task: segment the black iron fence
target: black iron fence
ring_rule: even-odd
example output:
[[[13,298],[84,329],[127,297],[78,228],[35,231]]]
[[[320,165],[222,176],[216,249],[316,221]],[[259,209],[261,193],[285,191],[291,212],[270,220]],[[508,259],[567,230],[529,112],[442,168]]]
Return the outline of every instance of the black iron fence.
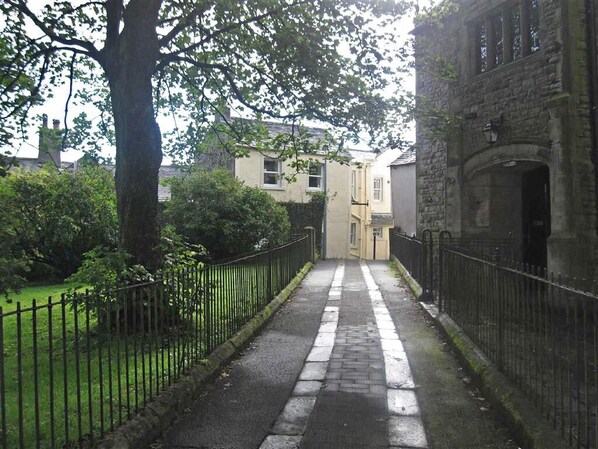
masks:
[[[0,308],[0,446],[5,449],[58,448],[82,447],[123,423],[212,351],[217,346],[227,340],[271,301],[312,257],[314,249],[312,239],[304,236],[278,248],[219,264],[174,272],[154,282],[101,292],[92,292],[27,304],[18,303]]]
[[[392,255],[396,257],[410,274],[418,283],[422,288],[422,300],[429,300],[433,298],[432,292],[433,286],[433,247],[432,232],[425,230],[421,239],[414,236],[410,236],[393,231],[390,236],[390,250]]]
[[[450,244],[463,250],[469,253],[484,257],[490,257],[497,261],[514,261],[518,259],[517,249],[512,234],[510,234],[506,237],[502,238],[494,238],[467,236],[457,237],[451,237],[449,233],[444,233]]]
[[[496,365],[504,374],[517,384],[555,428],[559,429],[572,447],[598,449],[598,288],[596,282],[569,278],[548,273],[546,269],[527,266],[517,262],[517,248],[511,235],[504,239],[454,238],[446,231],[442,231],[435,242],[430,236],[424,239],[395,234],[391,243],[391,252],[421,285],[431,285],[440,310],[448,314]],[[426,253],[431,254],[429,263],[420,262]]]
[[[518,259],[518,253],[512,233],[503,238],[488,238],[468,236],[454,237],[447,231],[443,231],[434,236],[430,230],[424,230],[421,237],[410,236],[395,231],[391,231],[390,246],[391,255],[395,256],[422,288],[422,300],[430,301],[438,298],[440,280],[438,275],[439,271],[440,255],[439,248],[442,242],[457,247],[470,254],[485,258],[489,258],[496,262],[511,263]]]
[[[597,424],[598,420],[598,290],[586,291],[588,283],[549,274],[545,270],[516,264],[503,265],[490,258],[473,255],[462,248],[440,243],[440,290],[439,305],[468,335],[496,365],[499,369],[518,385],[544,415],[566,438],[573,448],[598,448]]]

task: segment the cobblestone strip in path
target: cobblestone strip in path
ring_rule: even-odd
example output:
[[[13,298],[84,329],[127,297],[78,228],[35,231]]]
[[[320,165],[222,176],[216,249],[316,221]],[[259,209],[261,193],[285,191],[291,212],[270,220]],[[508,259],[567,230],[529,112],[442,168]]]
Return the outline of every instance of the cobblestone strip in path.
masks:
[[[306,360],[292,394],[272,429],[272,434],[267,437],[259,449],[295,449],[299,447],[307,426],[308,421],[315,404],[317,395],[323,387],[330,358],[334,345],[338,323],[341,294],[345,267],[343,262],[339,262],[329,291],[327,303],[322,316],[321,324],[312,349]]]
[[[407,357],[396,329],[377,284],[374,280],[366,263],[361,260],[361,267],[368,290],[380,336],[380,340],[385,364],[387,405],[390,416],[388,423],[388,436],[391,448],[428,448],[425,432],[415,391],[415,385]]]
[[[373,310],[359,263],[355,260],[346,263],[337,335],[327,372],[325,385],[319,394],[305,434],[300,446],[301,449],[369,449],[388,448],[386,393],[383,356]]]
[[[270,435],[263,442],[259,449],[379,449],[383,448],[404,449],[427,449],[428,445],[415,391],[415,385],[405,351],[381,293],[365,262],[354,261],[337,266],[318,334],[291,396],[276,422]]]

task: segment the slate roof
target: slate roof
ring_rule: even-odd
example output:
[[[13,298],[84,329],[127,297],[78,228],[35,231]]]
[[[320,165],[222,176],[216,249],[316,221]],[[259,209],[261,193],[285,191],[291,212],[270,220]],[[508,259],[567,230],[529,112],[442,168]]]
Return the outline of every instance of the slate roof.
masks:
[[[383,225],[392,225],[394,224],[394,220],[392,214],[376,213],[372,213],[371,218],[371,224],[372,226]]]
[[[264,121],[260,122],[265,126],[269,133],[271,137],[275,137],[280,134],[293,132],[293,125],[289,124],[282,123],[276,122]],[[326,131],[325,129],[321,128],[302,126],[295,126],[295,132],[298,132],[299,128],[310,133],[311,135],[310,142],[314,143],[324,138]]]
[[[41,169],[42,165],[38,160],[38,158],[21,157],[17,157],[16,160],[19,167],[27,171],[35,171]],[[61,170],[69,170],[73,169],[76,163],[74,162],[69,162],[61,161]]]
[[[405,165],[412,164],[416,162],[416,153],[415,148],[416,147],[412,146],[407,149],[394,161],[389,166],[400,166]]]
[[[169,200],[171,197],[170,185],[165,185],[160,181],[175,177],[182,177],[186,176],[189,170],[176,166],[161,166],[159,170],[158,201],[163,202]],[[20,167],[27,171],[35,171],[41,169],[41,164],[38,163],[37,158],[17,158]],[[61,162],[61,170],[75,170],[77,167],[77,162]],[[107,164],[102,166],[114,175],[115,167],[113,164]]]
[[[316,143],[325,137],[327,130],[323,128],[289,124],[285,123],[269,121],[259,121],[251,119],[234,119],[249,124],[262,124],[268,132],[271,138],[273,138],[281,134],[285,134],[298,133],[300,129],[309,133],[310,135],[308,139],[310,143]],[[352,156],[348,150],[345,149],[340,152],[340,155],[351,158]],[[323,148],[320,153],[326,153]]]

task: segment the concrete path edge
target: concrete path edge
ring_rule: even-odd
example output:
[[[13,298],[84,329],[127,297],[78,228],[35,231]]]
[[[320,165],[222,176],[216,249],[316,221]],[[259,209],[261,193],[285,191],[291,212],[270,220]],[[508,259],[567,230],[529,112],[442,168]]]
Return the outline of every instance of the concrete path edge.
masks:
[[[124,424],[108,434],[89,447],[96,449],[146,449],[172,425],[178,417],[182,416],[204,389],[205,385],[214,380],[222,368],[243,349],[258,331],[262,328],[297,287],[314,265],[308,261],[291,282],[260,312],[245,325],[230,339],[218,347],[205,359],[198,365],[192,368],[189,373],[159,395],[156,399],[149,403],[135,416]]]
[[[570,447],[558,431],[552,428],[534,406],[514,384],[503,374],[496,367],[473,342],[457,324],[447,314],[438,311],[437,305],[420,302],[420,307],[433,319],[435,324],[447,338],[462,363],[474,382],[490,402],[503,416],[519,442],[525,449],[570,449]],[[392,255],[392,259],[396,264],[400,275],[406,282],[413,293],[417,298],[421,293],[421,287],[398,260]]]

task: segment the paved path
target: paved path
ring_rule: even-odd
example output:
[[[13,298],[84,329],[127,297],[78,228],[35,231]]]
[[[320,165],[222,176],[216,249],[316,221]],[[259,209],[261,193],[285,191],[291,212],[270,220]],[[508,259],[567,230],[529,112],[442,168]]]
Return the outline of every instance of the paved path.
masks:
[[[272,449],[403,448],[460,449],[464,448],[517,449],[507,431],[477,391],[472,388],[453,356],[425,318],[417,305],[383,262],[323,261],[317,264],[287,305],[269,324],[242,357],[235,361],[182,421],[175,426],[156,446],[170,449],[231,448]]]

